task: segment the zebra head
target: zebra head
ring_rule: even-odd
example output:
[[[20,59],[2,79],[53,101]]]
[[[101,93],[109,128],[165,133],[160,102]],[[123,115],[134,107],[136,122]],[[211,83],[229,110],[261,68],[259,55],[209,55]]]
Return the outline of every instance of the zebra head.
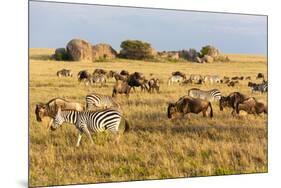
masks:
[[[57,113],[53,121],[51,126],[51,130],[53,131],[60,127],[63,123],[65,120],[61,113],[61,108],[59,107],[57,111]]]

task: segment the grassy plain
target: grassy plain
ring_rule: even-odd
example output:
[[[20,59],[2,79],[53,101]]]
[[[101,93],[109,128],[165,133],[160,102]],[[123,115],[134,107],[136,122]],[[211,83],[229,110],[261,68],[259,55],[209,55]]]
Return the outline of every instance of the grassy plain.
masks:
[[[192,115],[190,121],[184,120],[170,121],[167,117],[167,102],[176,100],[180,97],[187,94],[187,90],[194,87],[205,89],[217,88],[225,95],[235,91],[239,91],[250,96],[254,96],[262,102],[267,103],[267,94],[252,94],[244,81],[236,87],[228,87],[224,84],[208,85],[167,86],[167,80],[172,71],[180,70],[188,74],[216,74],[222,76],[250,76],[254,79],[258,72],[267,73],[267,58],[262,56],[228,54],[232,62],[228,63],[199,64],[167,62],[163,63],[138,61],[118,60],[97,63],[87,62],[63,62],[53,61],[48,58],[54,51],[54,49],[30,49],[30,60],[29,69],[30,73],[29,88],[30,95],[29,102],[29,143],[30,186],[40,186],[85,183],[171,178],[233,174],[267,172],[267,116],[258,116],[246,115],[235,118],[230,114],[230,110],[219,111],[218,104],[213,104],[214,112],[214,119],[204,118],[200,115]],[[107,70],[120,70],[125,69],[131,72],[143,72],[148,78],[150,73],[161,79],[160,94],[141,93],[139,87],[136,93],[132,93],[129,98],[119,96],[117,99],[131,125],[131,130],[120,138],[119,145],[115,145],[114,140],[106,133],[92,136],[96,145],[92,146],[87,138],[83,137],[79,148],[75,147],[77,132],[73,125],[65,124],[55,132],[47,131],[43,123],[36,122],[34,111],[36,102],[46,102],[55,97],[60,97],[85,104],[85,95],[93,91],[111,96],[114,80],[109,80],[107,87],[100,88],[99,86],[87,87],[78,83],[76,76],[79,71],[85,69],[92,72],[96,68],[103,68]],[[56,71],[63,68],[71,69],[75,76],[71,78],[60,78],[56,77]]]

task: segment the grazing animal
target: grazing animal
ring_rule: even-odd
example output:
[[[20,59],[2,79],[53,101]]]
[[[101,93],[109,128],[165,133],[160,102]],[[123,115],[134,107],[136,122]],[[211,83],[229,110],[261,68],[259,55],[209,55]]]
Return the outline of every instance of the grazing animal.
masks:
[[[78,76],[78,80],[79,82],[83,81],[87,81],[91,78],[91,74],[87,71],[85,70],[83,70],[79,72],[77,76]]]
[[[265,82],[258,84],[250,82],[248,82],[248,88],[249,86],[252,90],[252,93],[256,91],[258,92],[265,93],[263,92],[268,92],[268,84],[269,83]]]
[[[247,80],[251,80],[251,76],[248,76],[244,79]]]
[[[204,76],[202,81],[204,82],[202,83],[210,83],[211,84],[216,83],[220,83],[220,77],[217,75],[207,75],[205,76]]]
[[[239,103],[236,107],[236,112],[238,115],[241,110],[245,111],[249,114],[259,115],[259,114],[263,113],[267,114],[267,107],[262,103],[257,101],[254,97],[252,97],[245,99],[243,102]]]
[[[123,69],[120,73],[120,75],[127,76],[128,77],[130,75],[128,71],[124,70]]]
[[[228,107],[233,109],[232,114],[233,116],[235,112],[235,110],[238,104],[244,101],[246,97],[245,95],[239,92],[233,92],[231,93],[227,96],[222,96],[219,102],[220,111],[224,111],[223,110],[224,107]]]
[[[197,88],[193,88],[188,90],[188,96],[195,98],[198,98],[209,101],[209,102],[218,101],[219,101],[221,97],[221,93],[218,89],[214,89],[207,91],[201,90]]]
[[[94,143],[91,136],[92,133],[96,133],[106,131],[108,131],[118,135],[118,139],[119,137],[119,127],[121,120],[122,116],[120,112],[117,110],[111,109],[107,109],[95,111],[81,111],[83,112],[75,111],[63,111],[59,108],[56,115],[54,120],[51,126],[51,130],[55,130],[58,128],[65,122],[69,123],[74,124],[78,131],[79,132],[77,141],[76,146],[79,147],[82,135],[85,134],[90,140],[92,144]],[[127,120],[125,120],[125,128],[124,132],[128,131],[129,127]]]
[[[203,77],[201,75],[197,74],[191,74],[190,77],[190,81],[191,79],[192,83],[198,84],[202,84],[203,80]]]
[[[96,83],[100,83],[101,85],[101,87],[105,85],[106,83],[106,76],[102,74],[93,74],[95,75],[91,75],[87,81],[87,83],[90,83],[91,85]]]
[[[155,89],[159,94],[160,84],[160,80],[155,78],[153,78],[148,81],[148,85],[149,89],[147,90],[151,93],[152,91],[153,93]]]
[[[265,77],[263,73],[258,73],[256,77],[256,79],[265,79]]]
[[[228,88],[229,87],[233,87],[237,84],[239,84],[239,81],[237,80],[233,81],[231,81],[227,83]]]
[[[206,118],[206,113],[209,107],[210,109],[210,116],[212,119],[213,115],[213,111],[211,103],[209,101],[200,99],[198,98],[194,98],[187,96],[183,96],[185,97],[181,97],[176,103],[170,103],[168,104],[167,115],[169,119],[173,119],[181,117],[184,117],[185,114],[192,113],[198,114],[198,113],[202,112],[204,118],[205,116]]]
[[[73,75],[73,74],[71,70],[63,69],[58,71],[57,72],[57,76],[60,77],[64,77],[62,76],[67,77],[72,77]]]
[[[184,81],[186,78],[186,74],[183,73],[179,71],[174,71],[176,72],[172,72],[172,76],[179,76],[183,77]]]
[[[105,95],[95,93],[91,93],[86,96],[86,110],[90,110],[94,109],[94,110],[98,108],[104,108],[102,109],[109,108],[115,108],[120,109],[120,105],[114,101],[112,97]]]
[[[223,79],[220,80],[221,83],[226,84],[230,82],[230,78],[225,76],[224,75]]]
[[[106,74],[107,78],[114,78],[114,75],[119,73],[115,72],[117,71],[113,71],[111,70]]]
[[[121,80],[117,81],[114,87],[113,88],[112,97],[116,97],[118,93],[119,94],[126,94],[127,97],[129,97],[130,92],[131,88],[126,81],[119,81]]]
[[[171,76],[168,80],[168,85],[172,85],[173,83],[177,83],[181,84],[184,80],[185,79],[181,76],[177,75],[173,76]]]
[[[236,76],[234,77],[232,77],[231,80],[243,80],[245,78],[242,76],[240,77]]]
[[[101,75],[99,74],[106,75],[107,73],[107,71],[103,69],[95,69],[93,73],[94,76],[96,74]]]
[[[37,103],[35,109],[36,120],[39,122],[41,122],[44,117],[47,117],[54,118],[56,113],[56,109],[59,108],[60,108],[64,110],[72,110],[81,111],[83,110],[83,106],[79,103],[67,101],[67,100],[60,98],[53,98],[55,99],[51,99],[49,102],[45,103]],[[50,124],[51,124],[53,119],[50,120],[48,128],[49,128]]]
[[[127,80],[127,76],[119,74],[120,73],[114,73],[113,76],[114,77],[116,81],[121,80],[122,81],[126,81]]]
[[[141,87],[141,91],[145,91],[144,90],[148,91],[147,82],[148,82],[145,78],[145,77],[142,73],[138,72],[136,72],[134,73],[129,75],[128,79],[127,80],[128,85],[131,86],[134,90],[135,92],[135,87]]]

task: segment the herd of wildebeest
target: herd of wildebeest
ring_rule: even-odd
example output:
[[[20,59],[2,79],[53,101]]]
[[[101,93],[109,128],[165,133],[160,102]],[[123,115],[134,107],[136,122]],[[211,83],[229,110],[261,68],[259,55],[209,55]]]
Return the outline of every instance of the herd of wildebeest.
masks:
[[[234,87],[242,80],[247,80],[249,89],[253,92],[259,92],[262,94],[268,92],[268,83],[263,73],[258,73],[254,79],[249,76],[221,77],[217,75],[206,75],[192,74],[188,76],[184,73],[180,71],[172,72],[166,84],[163,80],[156,78],[153,74],[149,74],[149,79],[140,72],[129,73],[125,70],[118,72],[112,70],[108,71],[103,69],[95,69],[92,73],[86,70],[80,71],[77,75],[79,84],[83,82],[86,86],[98,84],[101,87],[107,87],[107,81],[110,79],[115,80],[111,96],[97,93],[88,94],[85,98],[86,104],[82,105],[76,102],[71,102],[61,98],[56,98],[52,99],[47,103],[37,103],[35,111],[37,121],[41,121],[43,117],[48,116],[51,120],[48,127],[54,130],[60,126],[64,122],[68,122],[74,124],[78,130],[79,134],[77,144],[78,147],[82,134],[86,134],[92,142],[91,133],[108,130],[115,133],[119,132],[119,124],[124,116],[122,108],[115,100],[116,97],[121,97],[122,94],[128,97],[132,91],[136,92],[137,87],[141,88],[141,92],[156,93],[161,94],[160,89],[160,85],[165,84],[169,85],[206,84],[225,84],[230,87]],[[167,104],[167,118],[172,119],[181,118],[185,117],[190,118],[189,114],[193,113],[197,114],[202,112],[203,117],[207,117],[208,108],[211,119],[214,115],[212,105],[213,102],[218,102],[221,111],[226,107],[232,108],[232,116],[237,116],[241,110],[245,111],[249,114],[259,115],[263,113],[267,114],[267,106],[263,103],[259,101],[254,97],[247,96],[239,92],[233,92],[226,96],[222,96],[221,92],[217,89],[213,89],[207,91],[196,88],[188,89],[187,95],[180,97],[176,102]],[[71,70],[63,69],[57,72],[57,77],[73,77],[73,73]],[[126,119],[125,132],[130,127]]]

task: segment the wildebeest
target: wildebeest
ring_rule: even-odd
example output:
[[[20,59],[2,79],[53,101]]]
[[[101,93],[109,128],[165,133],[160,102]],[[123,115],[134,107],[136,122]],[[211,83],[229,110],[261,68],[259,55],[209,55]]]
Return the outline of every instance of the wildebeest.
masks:
[[[174,76],[169,77],[168,81],[168,85],[172,85],[174,83],[179,83],[179,86],[184,80],[184,78],[182,76],[176,75]]]
[[[245,78],[242,76],[240,77],[236,76],[234,77],[232,77],[231,80],[243,80]]]
[[[93,73],[93,75],[98,74],[106,75],[107,73],[107,71],[103,69],[95,69]]]
[[[212,119],[213,115],[213,111],[211,103],[209,101],[196,98],[194,98],[187,96],[183,96],[185,97],[181,97],[176,103],[170,103],[168,104],[167,115],[169,119],[173,119],[181,117],[184,117],[185,113],[188,116],[189,113],[193,113],[197,114],[201,112],[202,112],[204,118],[205,116],[206,118],[206,113],[209,107],[210,109],[210,116]]]
[[[58,71],[57,72],[57,76],[60,77],[64,76],[65,77],[72,77],[73,75],[73,74],[71,70],[63,69]]]
[[[186,79],[186,74],[184,74],[184,73],[179,71],[176,71],[171,73],[172,75],[173,76],[180,76],[184,78],[182,79]]]
[[[256,79],[265,79],[265,77],[263,73],[258,73],[256,77]]]
[[[72,110],[81,111],[83,110],[83,106],[79,103],[75,102],[71,102],[67,100],[60,98],[53,98],[55,99],[51,99],[49,102],[45,103],[37,103],[35,108],[36,120],[39,122],[41,122],[44,117],[47,117],[54,118],[57,108],[59,107],[64,110]]]
[[[147,90],[151,93],[152,91],[153,93],[155,89],[159,94],[160,82],[160,80],[156,78],[153,78],[148,81],[148,85],[149,89]]]
[[[134,89],[135,92],[135,87],[141,87],[141,90],[144,91],[144,90],[148,91],[148,88],[146,84],[147,84],[147,80],[146,80],[144,75],[142,73],[138,72],[133,72],[135,73],[130,74],[128,77],[127,81],[128,85]]]
[[[233,92],[231,93],[227,96],[222,96],[219,102],[220,110],[220,111],[224,111],[223,110],[224,107],[228,107],[233,109],[232,113],[234,116],[235,110],[238,104],[244,101],[246,97],[245,95],[239,92]]]
[[[236,112],[238,115],[241,110],[245,111],[249,114],[259,115],[259,114],[263,113],[267,114],[267,107],[262,103],[257,101],[254,97],[251,97],[246,99],[242,102],[237,104],[239,105],[236,106]]]
[[[120,73],[120,75],[127,76],[129,76],[130,75],[128,71],[124,70],[123,69]]]
[[[119,74],[115,71],[111,70],[106,74],[107,78],[114,78],[114,75],[117,74]]]
[[[229,87],[233,87],[237,84],[239,84],[239,81],[237,80],[233,81],[231,81],[227,83],[228,88]]]
[[[126,94],[127,97],[129,97],[130,89],[131,91],[131,85],[130,87],[126,81],[124,81],[118,80],[113,88],[112,97],[116,97],[118,93],[119,94]]]
[[[256,91],[263,93],[268,91],[268,86],[267,82],[265,82],[258,84],[252,82],[248,82],[248,88],[249,86],[252,90],[252,93]]]
[[[203,77],[201,75],[197,74],[191,74],[190,77],[190,81],[191,79],[192,83],[198,84],[202,84],[203,80]]]
[[[204,75],[202,82],[205,83],[210,83],[211,84],[216,83],[220,83],[220,77],[217,75],[206,75],[205,77]]]
[[[224,75],[223,79],[220,80],[221,83],[225,84],[226,82],[226,84],[230,82],[230,78],[225,76]]]
[[[91,75],[87,70],[83,70],[79,72],[77,76],[78,76],[78,80],[79,82],[89,80],[91,76]]]
[[[247,80],[251,80],[251,76],[248,76],[244,79]]]
[[[209,101],[209,102],[218,101],[220,100],[221,96],[221,92],[217,89],[208,90],[208,91],[201,90],[197,88],[193,88],[188,90],[188,96],[195,98],[198,98]]]

